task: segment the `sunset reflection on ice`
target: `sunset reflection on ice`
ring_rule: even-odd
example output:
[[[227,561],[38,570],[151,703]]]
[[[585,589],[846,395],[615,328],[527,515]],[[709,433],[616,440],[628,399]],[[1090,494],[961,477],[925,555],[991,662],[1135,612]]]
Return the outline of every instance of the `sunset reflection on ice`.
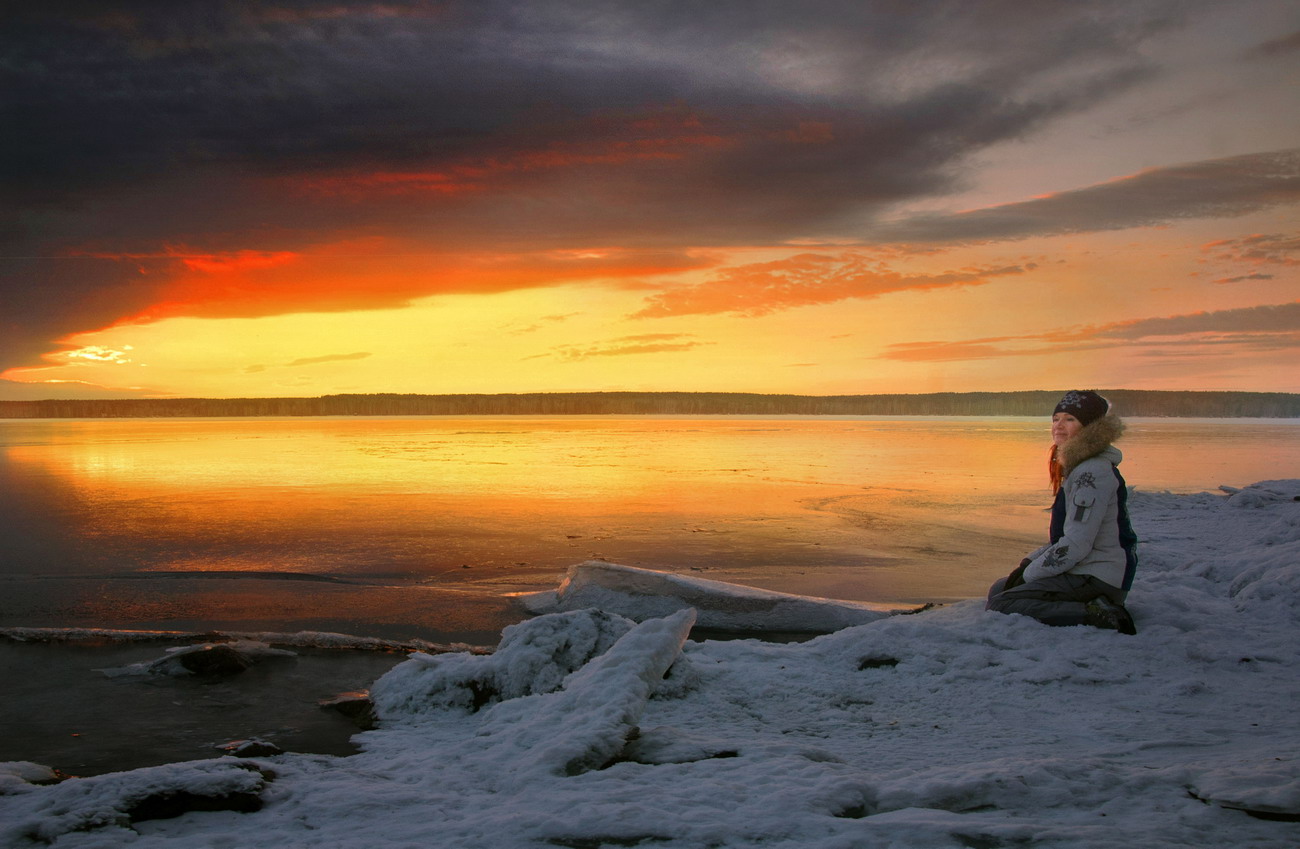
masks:
[[[71,607],[89,625],[105,617],[135,624],[284,617],[299,621],[353,620],[358,611],[388,610],[382,619],[437,632],[453,607],[507,606],[507,595],[553,587],[571,564],[595,558],[774,590],[863,601],[904,602],[946,601],[976,595],[1045,532],[1044,423],[1034,419],[613,417],[364,418],[15,421],[0,424],[12,539],[5,572],[21,582],[13,615],[58,620]],[[1189,470],[1175,460],[1200,427],[1219,434],[1215,463],[1247,465],[1295,448],[1286,423],[1223,424],[1149,420],[1136,423],[1125,441],[1127,478],[1140,488],[1204,488],[1268,476],[1268,468],[1197,467],[1206,480],[1177,480]]]

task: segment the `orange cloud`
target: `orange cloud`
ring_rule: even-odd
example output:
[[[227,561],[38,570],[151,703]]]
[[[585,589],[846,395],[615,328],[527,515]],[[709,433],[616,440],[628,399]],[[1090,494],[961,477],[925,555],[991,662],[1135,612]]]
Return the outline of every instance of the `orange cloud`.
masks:
[[[1248,281],[1262,281],[1275,279],[1273,274],[1255,273],[1235,276],[1215,279],[1213,282],[1219,284],[1227,284]]]
[[[543,146],[463,158],[458,161],[444,162],[434,170],[384,170],[298,175],[277,181],[291,191],[306,194],[360,198],[405,194],[462,195],[501,187],[511,176],[595,166],[621,166],[639,162],[685,159],[695,152],[726,150],[740,145],[740,137],[707,132],[697,117],[687,110],[671,108],[641,116],[599,115],[571,129],[577,140],[551,140]],[[831,139],[829,125],[804,122],[793,132],[802,143],[822,143]]]
[[[294,367],[308,365],[364,359],[373,355],[369,352],[356,352],[347,354],[325,355],[315,357],[301,358],[292,361],[286,364],[286,367]]]
[[[658,317],[674,315],[730,313],[746,316],[757,316],[795,307],[853,299],[875,298],[887,293],[984,284],[994,277],[1021,274],[1033,269],[1034,265],[962,269],[938,274],[901,274],[860,253],[844,253],[839,255],[801,254],[785,259],[724,269],[707,283],[664,291],[647,299],[646,305],[635,317]]]
[[[481,189],[481,183],[468,173],[454,173],[447,171],[372,171],[368,172],[330,175],[308,175],[285,178],[279,182],[290,190],[299,193],[331,196],[340,195],[369,198],[376,195],[417,193],[424,194],[457,195]]]
[[[1012,349],[1001,347],[999,343],[1038,337],[988,337],[980,339],[960,341],[931,341],[900,343],[892,344],[882,358],[892,360],[918,362],[963,361],[978,360],[1020,355],[1025,353],[1024,349]]]
[[[293,262],[299,257],[298,253],[287,251],[277,251],[273,252],[246,250],[241,250],[230,253],[194,256],[180,256],[183,263],[189,269],[210,274],[225,274],[270,268]]]
[[[1240,238],[1219,240],[1207,243],[1201,247],[1202,253],[1207,254],[1218,260],[1238,262],[1254,265],[1267,265],[1300,266],[1300,234],[1254,234]]]
[[[363,238],[342,240],[297,251],[238,251],[214,254],[173,245],[157,253],[78,253],[96,259],[137,264],[139,273],[152,280],[157,293],[150,305],[117,320],[139,322],[173,317],[240,318],[307,312],[330,312],[401,307],[418,298],[439,294],[489,293],[600,280],[635,289],[649,285],[646,281],[662,275],[706,268],[717,260],[685,250],[632,249],[609,247],[511,253],[438,251],[397,239]]]
[[[236,272],[268,268],[292,262],[299,256],[296,252],[244,250],[208,253],[191,251],[183,247],[169,246],[158,252],[112,252],[81,250],[67,251],[66,256],[121,261],[139,261],[174,260],[190,270],[213,274]]]
[[[596,357],[633,355],[683,351],[713,343],[694,340],[690,334],[654,333],[620,337],[601,344],[586,346],[566,345],[556,347],[551,354],[537,356],[554,356],[563,361],[577,361]]]
[[[296,359],[283,364],[279,367],[288,368],[329,363],[359,360],[369,358],[373,354],[369,352],[353,352],[355,353],[326,355]],[[242,373],[251,374],[264,372],[273,367],[259,364],[245,367]]]

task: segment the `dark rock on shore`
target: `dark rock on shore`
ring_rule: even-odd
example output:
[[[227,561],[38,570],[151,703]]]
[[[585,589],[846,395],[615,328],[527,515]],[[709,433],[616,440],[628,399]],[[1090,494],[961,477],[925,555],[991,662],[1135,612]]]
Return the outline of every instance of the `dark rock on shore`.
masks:
[[[283,754],[284,750],[274,743],[256,738],[232,741],[218,747],[228,755],[239,757],[266,757]]]
[[[324,700],[319,703],[322,708],[338,712],[362,730],[371,730],[377,727],[378,720],[373,703],[368,693],[362,692],[342,693],[334,698]]]
[[[208,677],[225,677],[241,673],[253,665],[253,660],[246,655],[225,644],[214,644],[198,650],[177,652],[174,656],[183,668],[193,674]]]

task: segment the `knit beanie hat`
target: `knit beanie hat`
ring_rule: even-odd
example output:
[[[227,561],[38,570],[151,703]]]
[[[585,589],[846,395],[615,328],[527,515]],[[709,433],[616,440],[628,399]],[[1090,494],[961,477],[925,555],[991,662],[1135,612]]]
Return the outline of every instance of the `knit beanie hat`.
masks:
[[[1054,414],[1063,412],[1072,415],[1085,426],[1107,415],[1111,404],[1102,396],[1092,390],[1073,390],[1068,392],[1055,407]]]

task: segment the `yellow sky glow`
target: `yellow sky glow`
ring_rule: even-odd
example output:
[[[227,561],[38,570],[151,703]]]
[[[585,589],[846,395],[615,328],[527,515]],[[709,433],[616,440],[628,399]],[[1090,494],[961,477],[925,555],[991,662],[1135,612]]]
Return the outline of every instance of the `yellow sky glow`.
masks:
[[[881,266],[909,275],[1015,264],[1033,269],[970,285],[900,291],[744,315],[722,313],[636,318],[651,292],[636,285],[638,276],[500,292],[452,294],[412,299],[406,306],[248,317],[176,317],[128,322],[64,339],[65,349],[40,368],[12,369],[1,376],[16,381],[77,381],[147,394],[217,397],[298,396],[359,392],[433,393],[644,390],[784,392],[827,394],[993,390],[1071,384],[1141,388],[1254,389],[1292,369],[1287,351],[1230,344],[1214,335],[1120,339],[1100,344],[1077,338],[1080,331],[1129,320],[1279,303],[1294,298],[1295,286],[1284,277],[1232,285],[1219,282],[1228,267],[1201,248],[1222,225],[1189,224],[1178,227],[1039,239],[911,256],[859,250]],[[366,271],[390,281],[395,270],[410,274],[410,257],[353,256],[342,290],[363,292]],[[806,253],[841,254],[845,249],[800,247],[714,253],[722,267],[748,267]],[[230,277],[231,268],[190,262],[173,290],[200,289],[195,276]],[[256,286],[259,275],[285,276],[295,262],[246,262],[241,285]],[[718,271],[712,268],[667,275],[667,290],[701,285]],[[1234,222],[1237,234],[1276,223],[1270,213]]]

